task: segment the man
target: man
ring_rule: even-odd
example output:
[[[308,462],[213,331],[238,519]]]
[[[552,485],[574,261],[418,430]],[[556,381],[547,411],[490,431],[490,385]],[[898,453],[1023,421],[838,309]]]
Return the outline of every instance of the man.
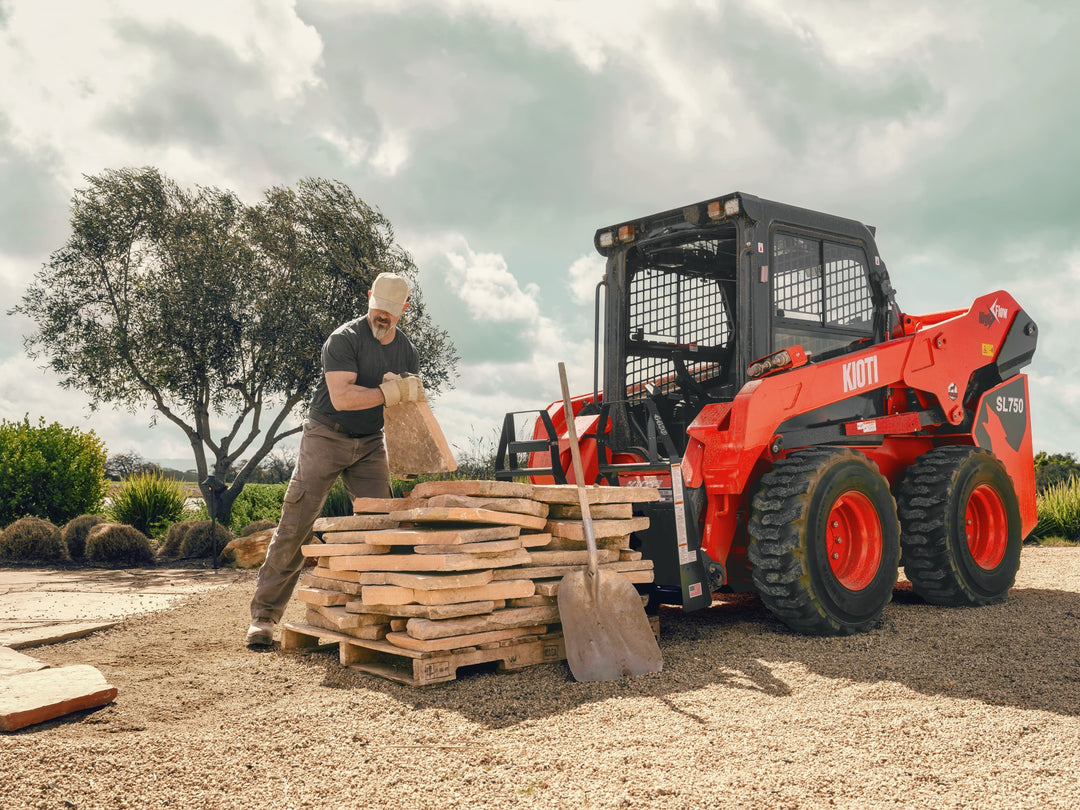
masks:
[[[280,620],[303,565],[301,546],[307,542],[332,486],[340,474],[351,497],[390,497],[390,476],[383,435],[383,408],[426,398],[417,376],[401,377],[419,372],[419,355],[411,342],[396,326],[407,305],[411,289],[405,277],[390,273],[380,273],[371,286],[368,313],[337,328],[322,346],[323,377],[316,389],[304,426],[295,469],[285,495],[281,519],[268,548],[266,560],[260,569],[251,608],[252,622],[244,641],[250,646],[271,646],[274,626]]]

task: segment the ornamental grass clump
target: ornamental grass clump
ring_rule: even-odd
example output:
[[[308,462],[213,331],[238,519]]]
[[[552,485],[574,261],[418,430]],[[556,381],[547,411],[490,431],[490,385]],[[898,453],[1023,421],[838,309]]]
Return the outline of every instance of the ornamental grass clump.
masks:
[[[114,567],[129,567],[153,565],[155,558],[154,550],[148,538],[133,526],[114,523],[103,523],[93,527],[86,538],[85,555],[88,562]]]
[[[0,560],[7,562],[41,563],[70,562],[71,558],[59,528],[49,520],[31,516],[27,516],[13,522],[0,535]]]
[[[179,558],[193,558],[210,557],[215,553],[220,554],[225,547],[233,538],[232,533],[219,523],[208,521],[192,521],[190,527],[184,534],[179,547]]]
[[[101,515],[91,514],[84,514],[70,520],[63,528],[62,535],[70,555],[75,561],[84,558],[86,540],[91,528],[106,521]]]
[[[1037,508],[1038,522],[1032,534],[1039,538],[1061,538],[1071,541],[1080,540],[1080,479],[1070,478],[1047,487],[1037,498]]]
[[[166,531],[165,537],[158,550],[158,556],[162,558],[173,559],[178,557],[185,537],[195,524],[201,522],[196,520],[185,520],[171,524]]]
[[[133,526],[145,535],[149,536],[162,531],[170,524],[182,519],[187,498],[180,483],[155,472],[134,474],[124,481],[112,499],[108,513],[114,522]]]

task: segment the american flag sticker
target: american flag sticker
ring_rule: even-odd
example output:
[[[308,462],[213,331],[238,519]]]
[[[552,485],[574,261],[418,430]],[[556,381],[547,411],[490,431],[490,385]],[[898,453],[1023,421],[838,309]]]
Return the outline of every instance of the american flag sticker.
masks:
[[[693,598],[694,597],[698,597],[702,595],[702,585],[699,581],[690,585],[689,590],[689,596]]]

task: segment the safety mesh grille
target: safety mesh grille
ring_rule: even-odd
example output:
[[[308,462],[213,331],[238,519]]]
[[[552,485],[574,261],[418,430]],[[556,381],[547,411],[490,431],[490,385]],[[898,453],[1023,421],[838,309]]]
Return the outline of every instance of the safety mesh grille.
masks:
[[[862,260],[862,252],[858,249],[826,243],[824,248],[827,283],[826,292],[826,324],[853,327],[868,327],[872,324],[873,304],[865,266]]]
[[[873,302],[862,251],[857,248],[793,236],[789,234],[779,234],[774,238],[773,269],[773,300],[776,314],[786,318],[811,322],[821,325],[860,329],[868,333],[872,330]]]
[[[779,234],[774,241],[773,272],[774,279],[773,292],[774,306],[780,316],[822,323],[822,276],[820,258],[820,245],[817,241],[805,239],[785,234]]]
[[[726,346],[731,336],[731,321],[717,280],[647,266],[634,274],[630,284],[629,321],[631,339],[664,344],[694,344],[704,347]],[[651,383],[663,392],[674,388],[675,366],[669,358],[634,355],[632,350],[627,359],[626,378],[628,398],[633,401],[645,397],[644,383]],[[688,364],[688,372],[698,380],[716,376],[721,368],[717,363]]]

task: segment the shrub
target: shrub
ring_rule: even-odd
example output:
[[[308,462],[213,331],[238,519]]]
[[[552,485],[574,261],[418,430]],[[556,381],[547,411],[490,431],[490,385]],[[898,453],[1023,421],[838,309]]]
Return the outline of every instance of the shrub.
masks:
[[[271,520],[276,525],[280,517],[285,492],[287,488],[287,484],[247,484],[237,496],[231,508],[230,515],[227,525],[230,529],[234,530],[260,520]],[[197,520],[210,520],[205,501],[201,501],[194,510]]]
[[[1080,539],[1080,479],[1074,478],[1051,485],[1037,497],[1038,522],[1032,534],[1040,538],[1060,537],[1069,540]]]
[[[237,536],[244,537],[268,529],[276,528],[277,523],[271,520],[256,520],[243,527]]]
[[[1040,452],[1035,455],[1034,460],[1036,487],[1038,493],[1042,494],[1052,485],[1064,483],[1080,475],[1080,465],[1072,453],[1062,453],[1048,454],[1044,452]]]
[[[145,535],[151,535],[155,532],[160,533],[168,524],[176,522],[182,518],[186,501],[184,490],[180,482],[157,473],[140,473],[132,476],[123,482],[113,498],[108,511],[109,516],[117,523],[131,525]]]
[[[330,517],[345,516],[353,514],[352,499],[348,493],[340,477],[335,482],[328,495],[323,507],[321,515],[325,517]]]
[[[84,556],[87,536],[93,527],[106,521],[102,516],[94,514],[84,514],[69,521],[64,527],[62,533],[63,538],[70,555],[74,559],[80,559]]]
[[[279,521],[287,485],[283,484],[247,484],[232,504],[228,527],[235,530],[258,520],[270,520],[275,524]],[[340,478],[334,483],[323,508],[321,516],[343,516],[352,514],[352,500]],[[204,501],[196,507],[196,514],[200,520],[209,520],[209,515]]]
[[[468,445],[464,448],[454,445],[457,470],[449,477],[473,480],[494,480],[499,434],[497,429],[486,436],[478,436],[473,428],[468,438]]]
[[[164,541],[159,548],[158,555],[164,558],[175,558],[179,556],[184,539],[193,526],[200,521],[194,520],[186,520],[174,523],[169,526],[165,535]]]
[[[16,562],[67,562],[71,559],[59,528],[50,521],[32,516],[26,516],[12,523],[0,535],[0,559]]]
[[[86,540],[85,554],[88,561],[115,567],[128,567],[154,564],[154,551],[147,537],[133,526],[114,523],[101,523],[90,530]]]
[[[108,484],[103,474],[107,455],[103,443],[92,431],[85,433],[76,428],[66,428],[57,423],[46,425],[43,417],[35,427],[26,416],[22,422],[0,421],[0,526],[25,515],[38,516],[60,525],[78,515],[99,510],[103,504]]]
[[[183,558],[190,558],[209,557],[214,554],[214,542],[216,530],[216,552],[220,553],[233,538],[232,533],[219,523],[208,521],[191,521],[191,525],[184,534],[180,544],[179,556]]]
[[[230,516],[229,527],[233,529],[246,526],[257,521],[271,521],[276,525],[280,517],[287,484],[247,484],[239,494],[233,504]]]

